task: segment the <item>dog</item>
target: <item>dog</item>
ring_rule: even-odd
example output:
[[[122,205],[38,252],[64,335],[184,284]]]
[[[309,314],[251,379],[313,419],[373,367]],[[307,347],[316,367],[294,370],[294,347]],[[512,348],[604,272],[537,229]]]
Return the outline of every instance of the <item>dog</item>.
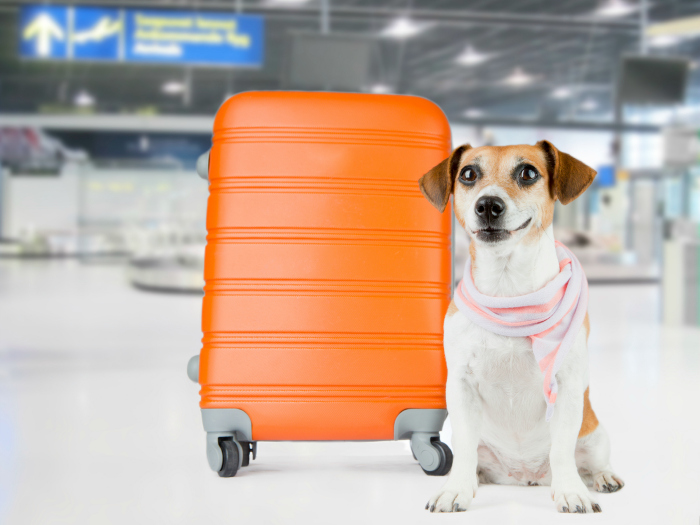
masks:
[[[570,346],[551,381],[556,385],[552,397],[543,396],[543,372],[533,352],[534,337],[508,337],[482,327],[465,314],[453,298],[444,321],[444,345],[447,367],[446,400],[453,430],[454,462],[447,482],[425,505],[432,512],[455,512],[468,510],[480,483],[519,485],[549,485],[557,511],[574,513],[601,512],[601,508],[588,486],[599,492],[616,492],[625,485],[610,465],[609,437],[593,411],[589,398],[587,341],[590,330],[586,306],[581,307],[580,329],[573,326]],[[567,204],[581,195],[592,182],[597,172],[578,160],[556,149],[550,142],[541,141],[534,145],[457,147],[450,156],[419,179],[420,192],[442,213],[453,195],[454,214],[470,237],[469,255],[474,294],[506,300],[539,292],[563,272],[552,228],[555,200]],[[587,284],[581,271],[582,291],[587,299]]]

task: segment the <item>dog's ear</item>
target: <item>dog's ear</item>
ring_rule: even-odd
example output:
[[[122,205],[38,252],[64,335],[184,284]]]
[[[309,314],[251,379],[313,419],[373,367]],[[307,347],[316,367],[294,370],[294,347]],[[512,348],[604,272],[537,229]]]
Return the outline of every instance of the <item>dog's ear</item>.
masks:
[[[419,179],[419,187],[423,195],[442,213],[445,209],[449,201],[450,195],[453,191],[455,176],[463,153],[471,149],[471,145],[465,144],[455,149],[451,155],[429,171]]]
[[[594,179],[596,171],[573,157],[560,151],[549,142],[544,140],[537,143],[538,146],[543,149],[548,162],[550,193],[554,198],[558,198],[563,205],[567,204],[573,201],[585,191],[590,185]]]

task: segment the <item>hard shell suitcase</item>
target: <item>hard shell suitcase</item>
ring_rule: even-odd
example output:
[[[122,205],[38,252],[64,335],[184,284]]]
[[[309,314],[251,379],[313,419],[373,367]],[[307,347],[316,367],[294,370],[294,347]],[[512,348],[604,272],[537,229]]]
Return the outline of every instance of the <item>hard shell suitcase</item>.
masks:
[[[449,125],[440,108],[425,99],[409,96],[290,92],[249,92],[229,98],[216,115],[211,153],[199,160],[198,171],[209,180],[203,321],[203,348],[189,363],[188,375],[201,384],[201,406],[210,467],[222,476],[231,476],[255,454],[257,440],[377,440],[410,439],[413,452],[426,474],[443,475],[449,471],[453,454],[438,436],[445,418],[445,367],[442,340],[444,317],[451,295],[451,213],[439,214],[419,192],[418,178],[449,155],[451,146]]]

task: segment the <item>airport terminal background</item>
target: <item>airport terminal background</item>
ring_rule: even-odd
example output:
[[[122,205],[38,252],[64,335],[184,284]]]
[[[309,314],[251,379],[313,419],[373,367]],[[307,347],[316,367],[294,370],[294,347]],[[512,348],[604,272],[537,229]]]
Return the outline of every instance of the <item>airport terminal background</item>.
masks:
[[[696,523],[700,513],[700,487],[697,406],[700,389],[700,3],[689,0],[233,0],[31,2],[0,0],[0,523],[199,523],[238,519],[245,523],[355,521],[428,522],[422,506],[444,480],[426,477],[416,467],[404,443],[264,443],[250,475],[223,481],[206,468],[196,388],[185,376],[186,359],[199,351],[208,183],[195,174],[196,159],[210,148],[214,113],[227,98],[249,90],[315,90],[418,95],[438,103],[450,120],[454,144],[532,144],[544,138],[599,171],[595,182],[578,201],[555,209],[554,235],[576,252],[591,283],[591,401],[612,437],[614,466],[629,484],[622,493],[601,498],[603,520],[612,523]],[[549,506],[548,488],[510,489],[484,487],[474,501],[473,522],[546,523],[558,517]],[[468,249],[466,233],[455,231],[455,281],[459,280]],[[442,438],[450,443],[449,421]]]

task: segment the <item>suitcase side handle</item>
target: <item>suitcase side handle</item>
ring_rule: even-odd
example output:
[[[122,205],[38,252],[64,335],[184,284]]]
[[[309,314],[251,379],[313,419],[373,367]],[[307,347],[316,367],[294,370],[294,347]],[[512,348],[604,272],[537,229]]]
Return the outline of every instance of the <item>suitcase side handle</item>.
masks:
[[[203,179],[208,181],[209,163],[210,154],[210,150],[208,150],[198,158],[196,164],[196,170],[198,175]]]
[[[200,382],[199,381],[199,355],[195,355],[188,361],[187,368],[187,374],[190,380],[196,383]]]

